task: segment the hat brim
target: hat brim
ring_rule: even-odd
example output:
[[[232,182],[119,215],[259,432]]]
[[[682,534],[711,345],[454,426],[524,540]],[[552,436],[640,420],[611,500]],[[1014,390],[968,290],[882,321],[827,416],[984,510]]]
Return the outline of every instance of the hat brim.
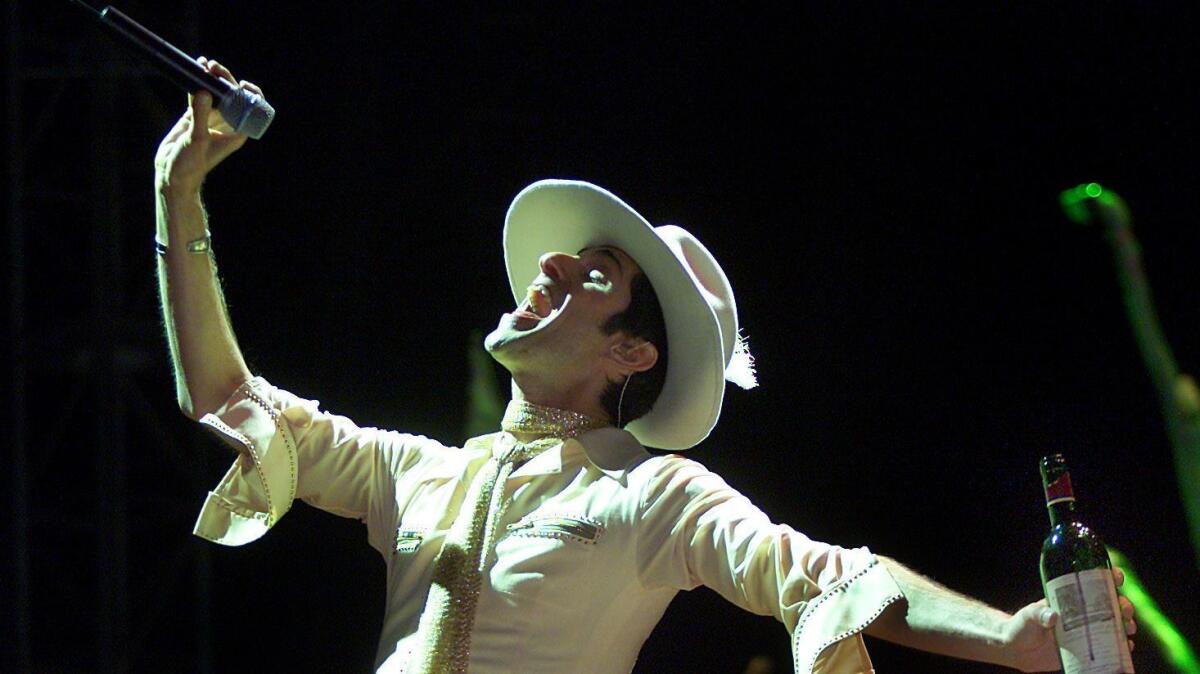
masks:
[[[545,252],[560,251],[574,254],[585,248],[603,245],[619,248],[636,261],[651,282],[662,306],[669,344],[668,369],[663,390],[649,413],[625,427],[645,446],[677,450],[693,447],[708,436],[720,414],[724,390],[724,359],[720,324],[689,272],[649,222],[613,194],[587,182],[546,179],[528,186],[514,198],[506,217],[503,239],[507,271],[515,302],[523,301],[529,282],[539,274],[539,259]]]

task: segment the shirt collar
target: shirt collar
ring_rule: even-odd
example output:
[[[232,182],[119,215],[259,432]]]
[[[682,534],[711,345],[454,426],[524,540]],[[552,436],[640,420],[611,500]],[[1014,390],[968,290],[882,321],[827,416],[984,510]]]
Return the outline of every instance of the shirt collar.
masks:
[[[568,457],[575,453],[582,453],[587,461],[606,475],[626,486],[626,473],[651,456],[630,432],[612,427],[606,427],[586,432],[547,449],[523,464],[512,473],[511,478],[530,477],[537,475],[561,473],[565,454]],[[490,450],[494,442],[512,442],[511,435],[501,432],[471,439],[464,444],[464,448],[475,450]]]
[[[627,473],[651,456],[630,432],[611,426],[587,432],[563,444],[577,446],[582,450],[590,463],[604,473],[624,486]]]

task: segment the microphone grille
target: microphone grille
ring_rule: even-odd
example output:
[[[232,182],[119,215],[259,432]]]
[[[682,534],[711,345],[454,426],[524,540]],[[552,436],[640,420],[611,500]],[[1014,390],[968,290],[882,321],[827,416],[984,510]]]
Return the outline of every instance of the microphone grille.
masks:
[[[246,134],[250,137],[256,139],[261,138],[271,123],[275,114],[275,110],[263,97],[243,89],[237,89],[222,99],[218,108],[224,118],[237,132]]]

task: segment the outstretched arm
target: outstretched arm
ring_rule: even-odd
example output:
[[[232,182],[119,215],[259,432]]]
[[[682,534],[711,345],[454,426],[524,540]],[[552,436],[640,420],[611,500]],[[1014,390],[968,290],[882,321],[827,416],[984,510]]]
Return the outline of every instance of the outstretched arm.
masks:
[[[992,663],[1028,672],[1057,671],[1060,666],[1053,630],[1057,617],[1044,600],[1032,603],[1011,615],[953,591],[915,572],[893,559],[877,555],[901,589],[906,601],[891,605],[866,630],[867,634],[916,649],[969,660]],[[1134,634],[1133,606],[1124,596],[1120,600],[1127,633]],[[1120,569],[1114,569],[1115,583],[1119,586],[1125,579]]]
[[[174,369],[178,404],[184,413],[195,420],[219,407],[240,384],[251,378],[232,329],[211,252],[190,252],[187,244],[207,237],[207,221],[199,191],[208,172],[245,143],[246,135],[236,134],[213,107],[209,93],[203,92],[190,97],[189,108],[159,145],[155,160],[157,239],[167,250],[158,256],[158,278],[164,325]],[[232,74],[217,62],[200,60],[213,74],[234,82]],[[253,84],[242,83],[244,87],[259,91]]]

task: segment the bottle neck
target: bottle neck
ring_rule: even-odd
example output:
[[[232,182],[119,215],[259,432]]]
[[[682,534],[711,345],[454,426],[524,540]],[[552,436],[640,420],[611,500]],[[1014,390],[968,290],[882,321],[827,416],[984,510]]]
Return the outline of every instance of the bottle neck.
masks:
[[[1053,528],[1061,523],[1072,521],[1076,519],[1076,513],[1075,500],[1072,498],[1068,500],[1062,500],[1052,503],[1047,504],[1051,524]]]
[[[1064,522],[1074,520],[1076,511],[1074,495],[1069,472],[1060,469],[1045,472],[1043,482],[1046,501],[1052,527]]]

